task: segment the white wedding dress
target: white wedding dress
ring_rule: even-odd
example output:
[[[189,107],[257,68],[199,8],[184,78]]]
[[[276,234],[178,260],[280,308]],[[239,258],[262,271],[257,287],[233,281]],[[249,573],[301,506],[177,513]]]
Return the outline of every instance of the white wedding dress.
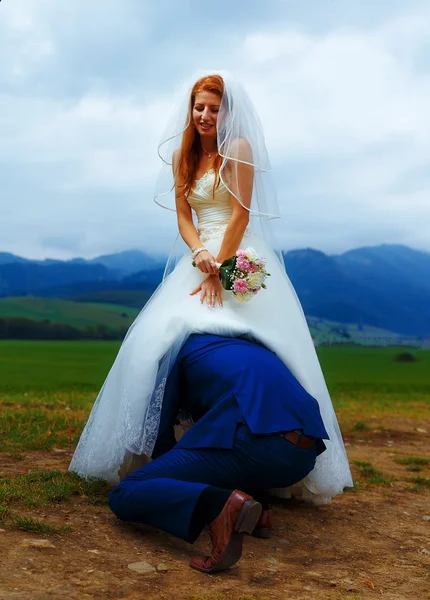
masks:
[[[303,386],[319,403],[323,421],[330,438],[326,443],[327,450],[320,455],[312,472],[299,485],[276,491],[285,498],[292,494],[309,499],[316,503],[328,502],[331,496],[342,492],[344,487],[353,485],[344,446],[332,404],[301,304],[289,279],[275,254],[265,241],[247,226],[240,248],[253,247],[266,261],[267,269],[271,276],[267,281],[267,289],[259,292],[250,302],[239,303],[230,292],[223,292],[223,307],[209,308],[206,303],[201,304],[199,294],[191,297],[190,293],[206,276],[193,266],[189,252],[182,257],[173,271],[158,288],[131,326],[95,403],[69,468],[83,476],[96,476],[114,483],[119,481],[119,469],[132,455],[151,454],[156,439],[164,387],[167,376],[181,346],[190,333],[210,333],[227,336],[249,335],[277,354]],[[216,257],[232,211],[231,195],[221,181],[213,198],[212,193],[215,172],[211,170],[198,180],[188,200],[197,215],[200,240],[211,253]]]

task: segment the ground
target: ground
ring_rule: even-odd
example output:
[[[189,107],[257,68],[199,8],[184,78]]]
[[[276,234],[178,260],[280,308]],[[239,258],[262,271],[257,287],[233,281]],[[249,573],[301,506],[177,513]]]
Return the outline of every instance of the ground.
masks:
[[[403,415],[386,417],[382,427],[380,422],[355,423],[344,436],[356,487],[334,498],[331,504],[316,508],[294,500],[274,501],[274,535],[269,541],[246,537],[242,559],[231,569],[217,575],[205,575],[189,568],[187,563],[193,555],[207,553],[209,536],[205,531],[193,546],[151,528],[122,523],[113,516],[106,504],[90,504],[84,494],[72,496],[69,500],[39,507],[13,505],[14,509],[41,522],[67,528],[50,535],[18,529],[6,518],[0,526],[0,600],[116,599],[235,600],[353,600],[379,597],[389,600],[423,600],[430,597],[430,559],[429,446],[430,419]],[[1,473],[3,478],[20,473],[67,469],[73,448],[54,448],[49,451],[0,452]],[[141,575],[129,569],[129,564],[143,561],[160,570]]]

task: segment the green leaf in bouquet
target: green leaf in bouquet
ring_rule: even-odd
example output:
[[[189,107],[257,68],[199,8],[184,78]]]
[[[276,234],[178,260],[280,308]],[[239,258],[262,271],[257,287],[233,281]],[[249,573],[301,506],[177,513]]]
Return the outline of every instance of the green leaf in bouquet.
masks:
[[[233,286],[231,279],[231,275],[235,268],[236,264],[237,257],[235,256],[225,260],[221,265],[219,269],[219,275],[221,283],[224,289],[230,291]]]
[[[225,267],[235,267],[237,259],[237,256],[235,255],[227,259],[222,263],[220,268]]]
[[[231,274],[233,269],[230,267],[220,267],[219,274],[220,280],[222,285],[225,290],[231,290],[232,288]]]

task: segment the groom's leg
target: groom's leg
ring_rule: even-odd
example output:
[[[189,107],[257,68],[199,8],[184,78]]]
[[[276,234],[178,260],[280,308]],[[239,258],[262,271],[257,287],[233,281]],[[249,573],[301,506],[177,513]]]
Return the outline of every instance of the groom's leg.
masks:
[[[113,512],[121,519],[141,522],[165,530],[191,543],[197,538],[204,524],[214,519],[233,490],[263,490],[275,487],[286,487],[303,479],[314,466],[316,456],[315,449],[307,451],[298,448],[280,436],[253,436],[246,426],[240,426],[236,433],[233,449],[173,449],[124,479],[109,493],[109,504]],[[219,490],[205,491],[212,486]]]
[[[110,492],[109,497],[109,505],[112,511],[122,520],[140,522],[163,530],[191,543],[198,537],[199,532],[194,538],[191,525],[194,510],[201,494],[208,486],[204,484],[180,481],[169,478],[156,478],[152,479],[144,479],[138,482],[125,482]]]
[[[212,481],[221,482],[223,478],[219,471],[227,458],[229,450],[207,449],[173,449],[123,479],[109,494],[109,507],[122,520],[139,522],[159,528],[191,543],[196,539],[205,525],[217,517],[233,490],[210,485]]]

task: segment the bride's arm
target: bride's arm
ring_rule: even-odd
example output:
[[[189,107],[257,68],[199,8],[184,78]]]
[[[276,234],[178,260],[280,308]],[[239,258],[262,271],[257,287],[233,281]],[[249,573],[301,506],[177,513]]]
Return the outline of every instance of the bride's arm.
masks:
[[[232,200],[232,205],[233,211],[226,230],[224,234],[222,243],[216,260],[220,263],[234,255],[238,249],[249,221],[249,208],[251,204],[254,174],[254,166],[236,161],[230,161],[231,183],[231,189],[234,195],[240,198],[242,205],[233,195]],[[250,145],[243,137],[235,141],[235,147],[232,146],[235,156],[241,161],[252,162],[252,153]]]
[[[178,228],[181,236],[192,252],[204,246],[199,237],[192,218],[192,210],[176,178],[175,179],[175,199],[177,215]],[[196,265],[201,272],[208,274],[218,274],[217,266],[212,264],[215,260],[211,253],[207,251],[201,251],[195,258]],[[174,175],[176,170],[177,153],[175,151],[172,162]]]

